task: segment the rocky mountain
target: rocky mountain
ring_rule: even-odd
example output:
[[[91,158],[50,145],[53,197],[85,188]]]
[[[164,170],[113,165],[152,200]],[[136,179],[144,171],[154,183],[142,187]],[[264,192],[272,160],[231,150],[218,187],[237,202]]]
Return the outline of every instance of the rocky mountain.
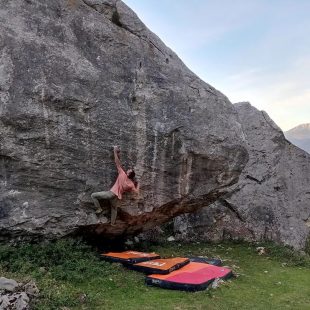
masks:
[[[185,212],[190,212],[209,205],[226,193],[229,186],[236,182],[248,159],[248,154],[236,110],[225,96],[193,74],[169,48],[139,20],[135,13],[120,0],[23,0],[1,1],[0,13],[0,238],[53,238],[76,233],[98,235],[103,237],[120,236],[145,230]],[[117,175],[112,155],[112,147],[117,143],[122,149],[122,160],[125,167],[134,166],[141,185],[140,198],[135,200],[129,194],[124,199],[115,226],[108,224],[108,214],[97,216],[92,208],[91,193],[110,189]],[[109,211],[109,206],[102,206]]]
[[[302,149],[306,151],[310,154],[310,123],[306,123],[308,124],[302,124],[295,127],[289,130],[284,133],[287,139],[294,144]]]
[[[237,103],[235,107],[241,122],[249,154],[249,160],[237,184],[231,187],[229,193],[219,199],[216,203],[193,214],[183,215],[175,219],[174,226],[179,238],[212,240],[239,239],[254,241],[269,240],[288,245],[298,249],[304,248],[309,239],[310,225],[310,155],[286,140],[282,131],[269,117],[265,112],[259,111],[248,103]]]

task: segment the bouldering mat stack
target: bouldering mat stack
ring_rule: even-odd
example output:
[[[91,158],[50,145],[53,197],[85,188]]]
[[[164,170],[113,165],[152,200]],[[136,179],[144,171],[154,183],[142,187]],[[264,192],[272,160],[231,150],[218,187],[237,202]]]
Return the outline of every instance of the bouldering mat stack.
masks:
[[[174,258],[160,259],[156,259],[139,263],[130,266],[128,267],[134,270],[143,272],[147,274],[167,274],[184,266],[190,262],[191,261],[187,258],[178,257]]]
[[[104,260],[121,263],[128,267],[128,268],[148,274],[146,278],[146,284],[156,286],[163,288],[188,291],[197,291],[206,289],[215,279],[219,278],[225,280],[232,276],[232,272],[229,268],[221,267],[222,262],[218,259],[211,259],[200,257],[195,257],[185,258],[181,257],[161,259],[159,255],[155,253],[147,253],[135,251],[126,251],[124,252],[112,252],[101,254],[101,256]]]
[[[158,254],[154,253],[147,253],[135,251],[126,251],[124,252],[113,252],[105,253],[100,255],[104,260],[112,262],[116,262],[126,264],[133,264],[137,263],[151,260],[156,259],[161,257]]]
[[[166,275],[153,274],[146,277],[146,284],[151,285],[158,286],[162,288],[181,290],[188,291],[197,291],[206,289],[216,278],[220,278],[224,280],[232,276],[232,272],[229,268],[220,267],[204,263],[194,262],[190,262],[190,263],[178,270],[172,272]]]

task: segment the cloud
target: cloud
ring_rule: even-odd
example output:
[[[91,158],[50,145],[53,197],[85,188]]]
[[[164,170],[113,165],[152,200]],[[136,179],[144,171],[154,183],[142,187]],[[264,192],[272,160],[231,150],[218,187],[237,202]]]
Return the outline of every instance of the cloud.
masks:
[[[156,33],[165,43],[175,51],[191,70],[203,79],[227,95],[232,102],[248,100],[259,109],[265,110],[283,129],[288,129],[300,123],[310,123],[310,21],[309,17],[310,7],[310,0],[251,0],[247,1],[241,0],[180,0],[176,1],[166,0],[125,0],[126,3],[134,9],[150,29]]]
[[[229,76],[225,79],[218,81],[218,85],[223,92],[228,96],[232,102],[245,101],[249,101],[259,109],[264,110],[272,117],[281,128],[287,130],[301,123],[310,123],[310,85],[309,81],[310,63],[307,59],[298,59],[291,67],[283,69],[280,73],[268,70],[257,69],[253,69]]]

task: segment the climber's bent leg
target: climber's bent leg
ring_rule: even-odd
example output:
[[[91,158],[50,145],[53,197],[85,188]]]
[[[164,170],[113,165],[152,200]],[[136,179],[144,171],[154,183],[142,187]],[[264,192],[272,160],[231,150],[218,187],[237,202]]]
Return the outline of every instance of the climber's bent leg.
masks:
[[[115,196],[114,198],[110,200],[111,204],[111,225],[114,225],[116,220],[117,214],[118,202],[118,198]]]
[[[96,208],[96,211],[94,212],[98,213],[102,211],[100,204],[97,198],[93,197],[93,194],[95,194],[94,192],[91,196],[92,199]]]
[[[101,207],[98,199],[110,200],[110,201],[114,199],[116,197],[115,194],[110,191],[103,191],[101,192],[96,192],[91,194],[91,197],[96,207],[96,211],[95,211],[97,214],[103,211]]]

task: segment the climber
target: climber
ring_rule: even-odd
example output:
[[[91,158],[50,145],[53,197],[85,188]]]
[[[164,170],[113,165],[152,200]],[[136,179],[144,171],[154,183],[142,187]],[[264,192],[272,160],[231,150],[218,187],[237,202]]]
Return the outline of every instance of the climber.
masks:
[[[99,199],[109,200],[111,205],[111,225],[114,225],[117,215],[117,210],[119,202],[122,198],[122,194],[125,192],[134,192],[139,195],[139,185],[135,179],[135,173],[133,169],[129,169],[126,173],[123,169],[119,158],[120,150],[118,146],[113,146],[114,154],[114,158],[115,162],[118,172],[118,176],[116,181],[112,188],[108,191],[96,192],[91,194],[91,197],[96,207],[96,214],[99,214],[103,211],[98,200]]]

